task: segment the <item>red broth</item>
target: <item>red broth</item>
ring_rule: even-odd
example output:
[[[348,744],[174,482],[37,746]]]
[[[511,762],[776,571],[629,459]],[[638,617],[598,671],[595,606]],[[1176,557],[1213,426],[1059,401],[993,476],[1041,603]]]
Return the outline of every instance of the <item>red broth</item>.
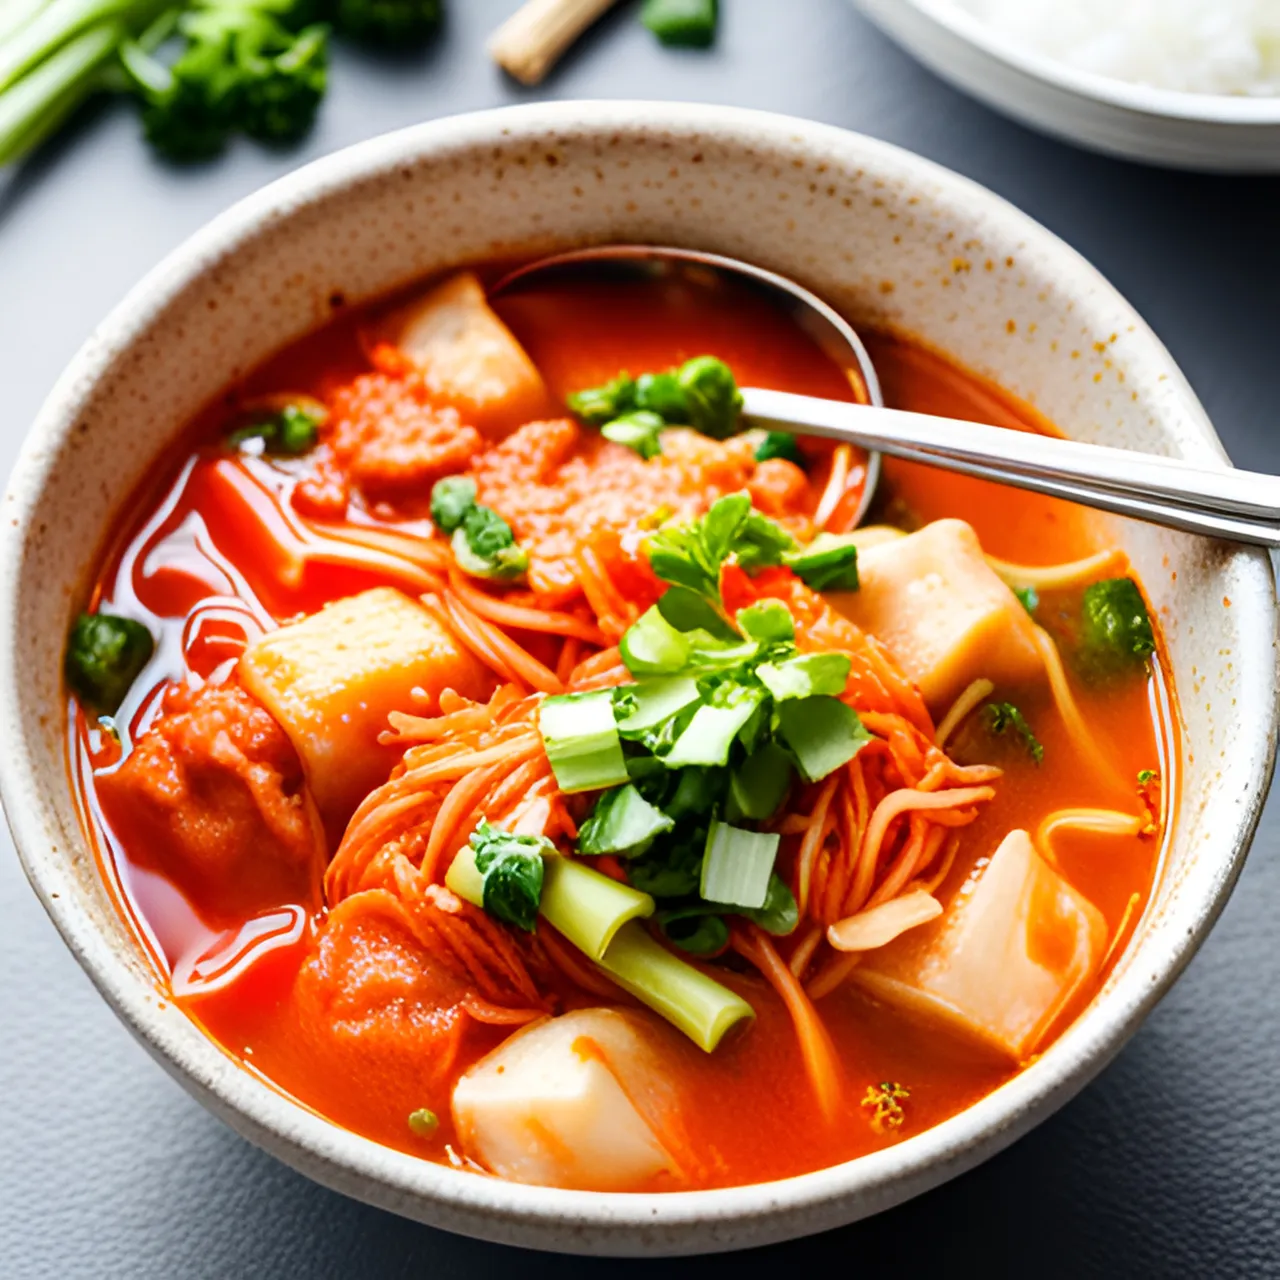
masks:
[[[313,553],[296,554],[305,539],[288,504],[296,473],[228,455],[215,446],[243,398],[284,389],[324,396],[368,367],[354,314],[280,353],[194,423],[127,510],[137,513],[102,563],[91,603],[130,607],[160,636],[162,678],[225,673],[259,629],[383,581],[411,585]],[[72,769],[106,877],[167,981],[176,968],[223,974],[225,984],[212,995],[178,998],[184,1009],[233,1057],[318,1113],[357,1133],[426,1159],[448,1160],[455,1137],[448,1119],[450,1090],[459,1073],[502,1038],[492,1027],[473,1025],[451,1070],[426,1091],[414,1062],[389,1058],[375,1043],[318,1041],[308,1034],[294,981],[321,918],[288,903],[254,923],[255,947],[204,923],[209,914],[114,837],[97,800],[94,770],[113,766],[121,749],[72,703],[70,733]],[[770,987],[752,975],[722,976],[757,1007],[757,1023],[708,1055],[676,1035],[673,1062],[689,1102],[683,1120],[702,1164],[693,1185],[711,1187],[764,1181],[815,1170],[901,1141],[955,1115],[1018,1071],[845,987],[818,1002],[846,1076],[841,1114],[828,1124],[812,1097],[788,1017]],[[706,351],[723,357],[743,383],[849,398],[849,378],[785,320],[762,305],[577,286],[505,300],[500,311],[542,370],[554,395],[610,377],[621,368],[664,368]],[[888,462],[878,508],[919,523],[950,514],[971,522],[988,552],[1025,563],[1050,564],[1085,557],[1100,548],[1089,515],[1065,504],[912,465]],[[1014,827],[1034,829],[1055,808],[1090,804],[1094,789],[1046,693],[1029,689],[1019,702],[1044,744],[1044,764],[1006,751],[996,798],[966,832],[952,876],[962,877]],[[899,334],[878,333],[869,342],[889,404],[1041,431],[1052,429],[1032,408]],[[1103,691],[1075,690],[1099,743],[1124,778],[1156,768],[1173,796],[1176,745],[1167,684],[1157,664],[1152,677]],[[1073,835],[1056,846],[1063,874],[1103,912],[1113,942],[1108,965],[1132,931],[1153,888],[1161,839],[1142,837]],[[860,1103],[868,1083],[899,1080],[911,1088],[905,1125],[877,1133]],[[125,751],[155,716],[161,684],[133,691],[119,717]],[[426,1105],[443,1121],[432,1139],[417,1138],[406,1126],[407,1113]],[[1049,630],[1070,617],[1075,596],[1046,594],[1041,607]],[[1064,1026],[1092,996],[1108,971],[1106,966],[1059,1024]],[[374,514],[353,511],[350,519],[377,524]]]

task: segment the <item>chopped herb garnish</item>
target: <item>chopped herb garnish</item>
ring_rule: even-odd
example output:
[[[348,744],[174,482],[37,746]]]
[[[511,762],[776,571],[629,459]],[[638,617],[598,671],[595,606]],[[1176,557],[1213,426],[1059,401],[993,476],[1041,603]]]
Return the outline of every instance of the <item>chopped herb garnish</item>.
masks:
[[[691,47],[707,47],[714,41],[717,23],[717,0],[646,0],[641,12],[641,20],[662,44]]]
[[[802,467],[806,464],[794,435],[786,432],[770,431],[755,449],[754,458],[757,463],[780,457]]]
[[[582,390],[567,396],[567,404],[571,411],[591,425],[600,426],[627,413],[636,408],[636,381],[624,372],[609,382],[597,387]]]
[[[434,1136],[439,1127],[439,1119],[436,1113],[428,1108],[420,1108],[410,1113],[408,1120],[408,1126],[415,1135],[422,1138],[428,1138]]]
[[[1132,579],[1125,577],[1096,582],[1085,588],[1082,601],[1082,637],[1080,661],[1088,671],[1105,674],[1125,669],[1143,668],[1155,649],[1154,635],[1146,606],[1139,589]]]
[[[476,868],[483,876],[483,907],[488,913],[525,931],[532,931],[536,922],[544,881],[544,855],[556,855],[555,845],[545,837],[513,834],[496,827],[482,819],[470,837]]]
[[[857,548],[851,534],[840,535],[821,533],[807,546],[781,555],[781,563],[792,569],[806,584],[818,591],[836,590],[856,591],[859,586],[857,563]]]
[[[1013,588],[1013,592],[1023,606],[1027,613],[1034,616],[1039,604],[1039,594],[1033,586]]]
[[[608,854],[639,855],[644,853],[656,837],[671,830],[675,820],[647,801],[633,785],[629,784],[603,793],[597,801],[590,815],[579,829],[577,849],[579,853],[589,855]]]
[[[653,419],[643,419],[654,441],[662,425],[687,425],[713,438],[724,439],[738,431],[742,397],[730,368],[720,359],[708,355],[691,358],[676,370],[643,374],[637,380],[624,373],[606,384],[574,393],[567,398],[569,409],[586,422],[604,428],[621,419],[634,419],[637,414],[653,415]],[[606,431],[610,439],[618,436]],[[631,444],[626,438],[617,442]]]
[[[674,946],[691,954],[702,956],[716,955],[728,945],[729,937],[728,925],[720,914],[709,912],[705,903],[696,903],[679,907],[660,910],[655,918],[663,934]]]
[[[1002,735],[1011,730],[1020,738],[1028,753],[1037,765],[1042,763],[1044,756],[1044,748],[1035,735],[1026,719],[1017,707],[1007,702],[989,703],[983,712],[990,732],[996,735]]]
[[[252,442],[258,442],[258,448],[267,453],[294,456],[307,452],[316,445],[322,419],[316,414],[294,405],[287,405],[277,412],[237,428],[227,435],[228,447],[238,450]]]
[[[527,555],[517,542],[509,525],[493,509],[474,503],[466,511],[461,524],[453,533],[451,546],[459,568],[475,577],[505,581],[521,577],[529,567]]]
[[[1137,781],[1140,786],[1145,786],[1154,780],[1157,776],[1157,771],[1150,769],[1143,769],[1137,773]]]
[[[905,1112],[901,1104],[910,1097],[910,1090],[896,1082],[882,1082],[877,1085],[869,1085],[860,1105],[872,1111],[869,1120],[872,1129],[877,1133],[899,1129],[905,1121]]]
[[[154,640],[148,629],[137,620],[100,612],[95,614],[81,613],[72,627],[65,658],[65,674],[68,685],[87,707],[100,714],[111,715],[117,711],[135,680],[149,661],[154,651]]]
[[[686,421],[688,416],[688,404],[685,394],[675,373],[644,373],[635,382],[635,404],[637,409],[654,413],[670,424],[678,424]]]
[[[819,781],[854,757],[871,739],[855,710],[834,697],[815,696],[785,701],[777,705],[778,734],[793,755],[801,774],[807,782]]]
[[[756,669],[756,675],[769,691],[777,702],[820,695],[837,698],[844,693],[852,663],[846,655],[834,653],[802,654],[781,662],[760,664]]]
[[[610,421],[603,425],[601,432],[608,440],[631,449],[644,459],[648,460],[661,454],[661,434],[666,424],[659,414],[646,410],[635,410]]]
[[[468,513],[475,505],[477,489],[474,480],[465,476],[451,476],[442,479],[435,484],[432,490],[430,504],[431,518],[438,529],[447,534],[451,534],[460,527]]]

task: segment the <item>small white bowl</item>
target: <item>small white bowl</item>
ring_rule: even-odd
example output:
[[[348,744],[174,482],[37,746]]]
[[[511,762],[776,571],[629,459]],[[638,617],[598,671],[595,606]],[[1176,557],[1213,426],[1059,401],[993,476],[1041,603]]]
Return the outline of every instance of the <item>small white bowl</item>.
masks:
[[[568,1251],[617,1254],[696,1252],[756,1245],[836,1226],[886,1208],[958,1174],[1013,1141],[1081,1089],[1118,1051],[1193,954],[1222,906],[1242,864],[1272,769],[1277,706],[1275,589],[1266,555],[1116,520],[1109,531],[1129,552],[1159,613],[1180,700],[1184,753],[1179,810],[1156,893],[1127,952],[1087,1011],[1036,1063],[961,1115],[866,1158],[772,1184],[654,1196],[588,1193],[514,1185],[418,1160],[351,1133],[290,1100],[226,1054],[177,1008],[104,888],[83,835],[67,770],[62,654],[68,626],[133,487],[195,410],[282,345],[326,320],[333,311],[462,262],[611,241],[679,244],[738,256],[798,279],[853,317],[900,325],[1033,402],[1072,435],[1223,465],[1225,458],[1205,414],[1170,357],[1136,313],[1086,262],[1042,227],[980,187],[890,145],[801,120],[714,107],[600,102],[543,104],[437,121],[338,153],[263,189],[216,220],[151,273],[99,328],[57,385],[28,437],[6,493],[0,549],[0,791],[27,874],[71,950],[132,1032],[191,1093],[245,1136],[325,1185],[422,1221],[491,1240]]]
[[[948,0],[852,0],[865,15],[935,73],[986,104],[1033,127],[1071,142],[1125,158],[1191,169],[1232,173],[1280,171],[1280,98],[1187,93],[1129,83],[1073,68],[1013,41]]]

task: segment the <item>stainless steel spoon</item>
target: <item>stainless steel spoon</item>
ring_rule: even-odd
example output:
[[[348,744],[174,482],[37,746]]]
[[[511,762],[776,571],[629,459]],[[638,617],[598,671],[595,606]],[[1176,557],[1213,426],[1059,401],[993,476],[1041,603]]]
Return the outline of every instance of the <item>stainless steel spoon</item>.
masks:
[[[865,390],[866,403],[850,403],[759,388],[743,388],[744,416],[752,425],[849,442],[872,451],[863,501],[864,511],[879,477],[879,453],[888,454],[1054,496],[1161,525],[1268,547],[1280,547],[1280,477],[1231,469],[1205,469],[1170,458],[884,407],[873,363],[853,327],[821,299],[785,277],[734,259],[687,249],[638,245],[608,245],[573,251],[538,260],[509,273],[490,290],[493,296],[571,273],[639,275],[680,279],[713,289],[728,279],[769,293]]]

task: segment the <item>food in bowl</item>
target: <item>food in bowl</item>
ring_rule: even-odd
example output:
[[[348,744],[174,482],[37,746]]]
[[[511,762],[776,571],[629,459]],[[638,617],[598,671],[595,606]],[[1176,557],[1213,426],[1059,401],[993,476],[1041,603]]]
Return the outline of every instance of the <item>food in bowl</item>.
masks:
[[[920,1133],[993,1091],[1041,1053],[1095,995],[1150,897],[1175,788],[1176,737],[1159,637],[1122,550],[1099,544],[1083,511],[908,464],[889,464],[863,524],[867,460],[846,446],[753,431],[739,418],[739,383],[858,399],[864,384],[753,293],[692,291],[673,282],[575,281],[488,298],[497,268],[456,273],[392,304],[348,314],[270,361],[200,415],[129,507],[67,646],[70,761],[103,870],[181,1007],[235,1058],[332,1122],[419,1157],[524,1183],[594,1190],[662,1191],[765,1182],[846,1161]],[[889,403],[1049,431],[1028,406],[899,334],[868,339]]]
[[[1127,82],[1192,93],[1270,96],[1280,93],[1280,6],[1269,0],[1021,0],[954,0],[959,6],[1023,47],[1080,70]]]

